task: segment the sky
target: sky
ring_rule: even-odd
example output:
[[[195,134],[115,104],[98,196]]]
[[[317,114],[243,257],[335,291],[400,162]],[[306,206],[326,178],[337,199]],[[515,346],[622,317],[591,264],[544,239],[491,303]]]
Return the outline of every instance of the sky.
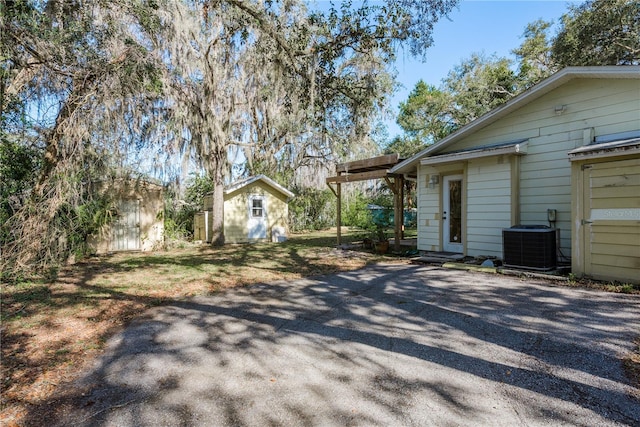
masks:
[[[397,114],[399,103],[405,100],[420,79],[431,85],[440,86],[442,80],[456,65],[476,52],[483,52],[488,55],[496,54],[501,57],[516,58],[509,52],[520,46],[523,40],[522,35],[527,24],[539,19],[557,22],[562,14],[566,13],[570,4],[581,4],[583,1],[557,1],[547,0],[527,1],[505,0],[500,1],[462,0],[458,8],[449,13],[449,19],[443,18],[436,23],[433,34],[434,44],[427,52],[426,63],[399,52],[396,64],[399,82],[402,86],[391,100],[390,105],[394,115]],[[403,133],[392,117],[385,121],[390,139]]]

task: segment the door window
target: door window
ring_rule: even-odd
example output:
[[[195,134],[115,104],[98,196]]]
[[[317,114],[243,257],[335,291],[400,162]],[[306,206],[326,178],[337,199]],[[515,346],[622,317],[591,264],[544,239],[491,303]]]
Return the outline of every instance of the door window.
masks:
[[[449,243],[462,243],[462,219],[461,196],[462,180],[449,180],[449,207],[450,211],[449,214],[450,218],[449,223]]]
[[[252,217],[256,218],[260,218],[263,217],[264,210],[263,209],[263,200],[258,198],[254,198],[253,200],[252,198],[252,206],[251,210],[252,214]]]
[[[462,194],[463,182],[461,174],[452,176],[445,176],[443,182],[443,210],[442,215],[443,221],[442,225],[443,241],[443,250],[452,252],[463,253],[463,242],[462,238],[463,234],[462,213]]]

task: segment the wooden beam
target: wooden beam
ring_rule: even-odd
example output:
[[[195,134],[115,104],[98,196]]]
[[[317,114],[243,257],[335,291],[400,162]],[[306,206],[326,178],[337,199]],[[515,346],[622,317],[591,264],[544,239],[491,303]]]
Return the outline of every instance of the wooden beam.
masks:
[[[395,185],[396,187],[395,180],[394,182],[390,181],[389,177],[385,175],[384,179],[386,182],[389,188],[392,192],[394,194],[396,194],[396,190]],[[397,181],[397,178],[396,179]]]
[[[336,191],[337,190],[333,188],[330,184],[331,183],[327,183],[327,185],[336,197],[338,197],[338,195]]]
[[[328,182],[327,185],[333,193],[337,198],[336,209],[336,215],[337,237],[337,246],[341,246],[341,184],[337,182],[335,190]]]
[[[346,175],[342,175],[326,178],[326,183],[341,183],[362,181],[366,180],[383,178],[388,175],[388,170],[384,169],[375,171],[363,172]]]
[[[379,168],[385,168],[385,166],[393,166],[397,164],[399,159],[399,154],[391,154],[371,158],[338,164],[336,166],[336,172],[339,173],[343,172],[348,173],[351,171],[356,171],[360,169]]]

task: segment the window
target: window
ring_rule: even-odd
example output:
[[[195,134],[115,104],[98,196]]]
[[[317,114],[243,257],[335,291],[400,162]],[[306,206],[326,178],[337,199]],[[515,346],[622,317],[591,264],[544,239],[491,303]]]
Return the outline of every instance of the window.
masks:
[[[263,199],[259,199],[255,198],[257,199],[252,199],[252,207],[251,211],[252,213],[252,217],[263,217]]]

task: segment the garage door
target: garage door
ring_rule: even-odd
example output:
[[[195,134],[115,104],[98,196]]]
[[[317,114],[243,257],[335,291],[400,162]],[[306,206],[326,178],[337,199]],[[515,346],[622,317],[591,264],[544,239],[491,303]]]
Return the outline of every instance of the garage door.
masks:
[[[585,203],[583,235],[585,263],[585,274],[592,277],[605,280],[634,281],[640,280],[640,159],[625,160],[591,164],[583,166],[584,199]]]
[[[112,230],[111,251],[140,250],[140,205],[138,200],[123,200],[119,203],[118,210],[118,215],[117,219],[112,226]]]

